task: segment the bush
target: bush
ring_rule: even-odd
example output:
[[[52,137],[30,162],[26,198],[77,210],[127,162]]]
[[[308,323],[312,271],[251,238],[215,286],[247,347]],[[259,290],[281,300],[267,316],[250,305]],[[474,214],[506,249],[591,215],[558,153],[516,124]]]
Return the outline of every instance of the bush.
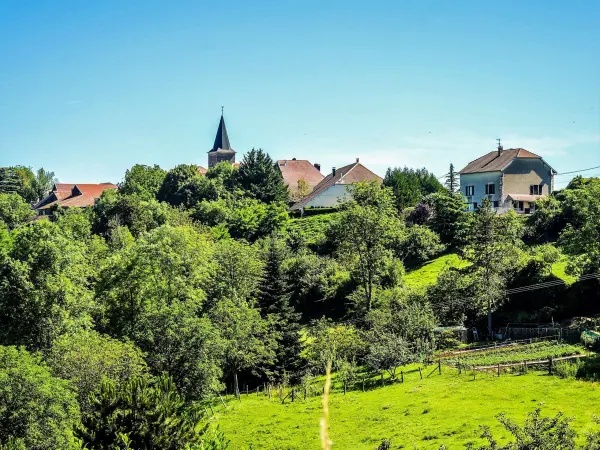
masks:
[[[554,373],[561,378],[567,379],[576,377],[582,365],[580,361],[576,359],[576,362],[565,361],[561,361],[557,362],[554,366]]]

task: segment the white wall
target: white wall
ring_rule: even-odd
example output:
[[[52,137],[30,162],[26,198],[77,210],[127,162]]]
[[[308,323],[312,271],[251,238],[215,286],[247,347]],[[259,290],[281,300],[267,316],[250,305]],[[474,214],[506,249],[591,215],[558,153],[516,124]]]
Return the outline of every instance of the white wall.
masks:
[[[337,205],[342,201],[349,197],[348,189],[349,185],[343,185],[337,184],[330,187],[321,193],[306,204],[305,207],[333,207]]]
[[[491,200],[493,202],[495,201],[502,202],[502,188],[501,184],[502,176],[501,172],[496,172],[475,173],[469,174],[461,174],[460,178],[461,194],[466,197],[466,186],[470,185],[474,186],[474,194],[472,195],[471,208],[473,202],[477,202],[478,206],[482,204],[483,198],[487,197],[485,193],[485,187],[487,183],[495,183],[495,194],[492,195]]]

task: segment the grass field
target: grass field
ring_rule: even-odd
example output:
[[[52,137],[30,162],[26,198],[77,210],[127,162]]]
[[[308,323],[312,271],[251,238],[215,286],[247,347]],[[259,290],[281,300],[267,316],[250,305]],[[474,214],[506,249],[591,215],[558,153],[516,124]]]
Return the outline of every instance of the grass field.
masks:
[[[465,267],[468,263],[460,259],[458,255],[454,254],[446,254],[432,260],[424,264],[416,269],[409,272],[405,275],[404,282],[406,286],[414,288],[424,288],[435,283],[440,272],[447,266],[454,267]]]
[[[460,259],[456,253],[446,254],[434,259],[411,271],[406,274],[404,280],[406,286],[413,288],[425,288],[435,283],[438,276],[444,268],[448,266],[453,267],[466,267],[469,263]],[[556,277],[562,280],[568,285],[572,285],[578,279],[565,273],[567,261],[563,260],[554,264],[552,268],[552,274]]]
[[[429,378],[420,381],[418,373],[406,377],[405,383],[361,392],[336,393],[331,396],[330,409],[330,436],[333,441],[333,449],[375,449],[384,438],[391,439],[392,449],[438,449],[443,442],[449,448],[462,448],[469,442],[482,442],[475,433],[479,425],[489,425],[497,436],[507,436],[493,416],[503,411],[521,423],[527,413],[540,406],[544,416],[560,411],[575,417],[574,426],[580,434],[590,430],[593,414],[600,414],[600,388],[598,384],[570,379],[562,379],[537,372],[521,375],[506,375],[499,378],[489,375],[482,375],[474,382],[469,374],[458,375],[455,370],[444,368],[442,375],[435,373]],[[322,413],[321,400],[319,396],[282,405],[278,400],[252,395],[228,402],[228,410],[219,408],[214,419],[232,442],[232,449],[320,449],[319,423]]]

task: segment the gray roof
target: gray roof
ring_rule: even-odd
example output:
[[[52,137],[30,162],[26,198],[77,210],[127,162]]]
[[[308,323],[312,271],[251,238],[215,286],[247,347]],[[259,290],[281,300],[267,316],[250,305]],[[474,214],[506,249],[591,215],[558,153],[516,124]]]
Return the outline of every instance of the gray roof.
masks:
[[[220,121],[214,143],[213,148],[208,152],[232,153],[236,153],[231,147],[223,115],[221,115]]]

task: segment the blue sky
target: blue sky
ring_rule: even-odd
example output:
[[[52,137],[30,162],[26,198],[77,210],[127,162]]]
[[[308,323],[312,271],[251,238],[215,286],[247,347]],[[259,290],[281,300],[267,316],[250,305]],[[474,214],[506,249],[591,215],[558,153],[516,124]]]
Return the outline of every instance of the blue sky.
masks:
[[[523,147],[543,156],[559,173],[600,165],[600,1],[362,1],[149,1],[41,1],[1,0],[0,5],[0,165],[19,164],[52,169],[62,182],[120,182],[126,169],[136,163],[159,164],[167,169],[181,162],[206,165],[208,149],[212,146],[222,104],[233,148],[240,154],[254,147],[263,147],[274,159],[297,158],[321,163],[324,171],[353,162],[356,157],[382,175],[388,166],[426,167],[437,174],[444,174],[450,161],[460,167],[495,147],[495,138],[501,137],[505,147]],[[559,187],[569,177],[559,177]],[[587,174],[600,175],[600,168]]]

